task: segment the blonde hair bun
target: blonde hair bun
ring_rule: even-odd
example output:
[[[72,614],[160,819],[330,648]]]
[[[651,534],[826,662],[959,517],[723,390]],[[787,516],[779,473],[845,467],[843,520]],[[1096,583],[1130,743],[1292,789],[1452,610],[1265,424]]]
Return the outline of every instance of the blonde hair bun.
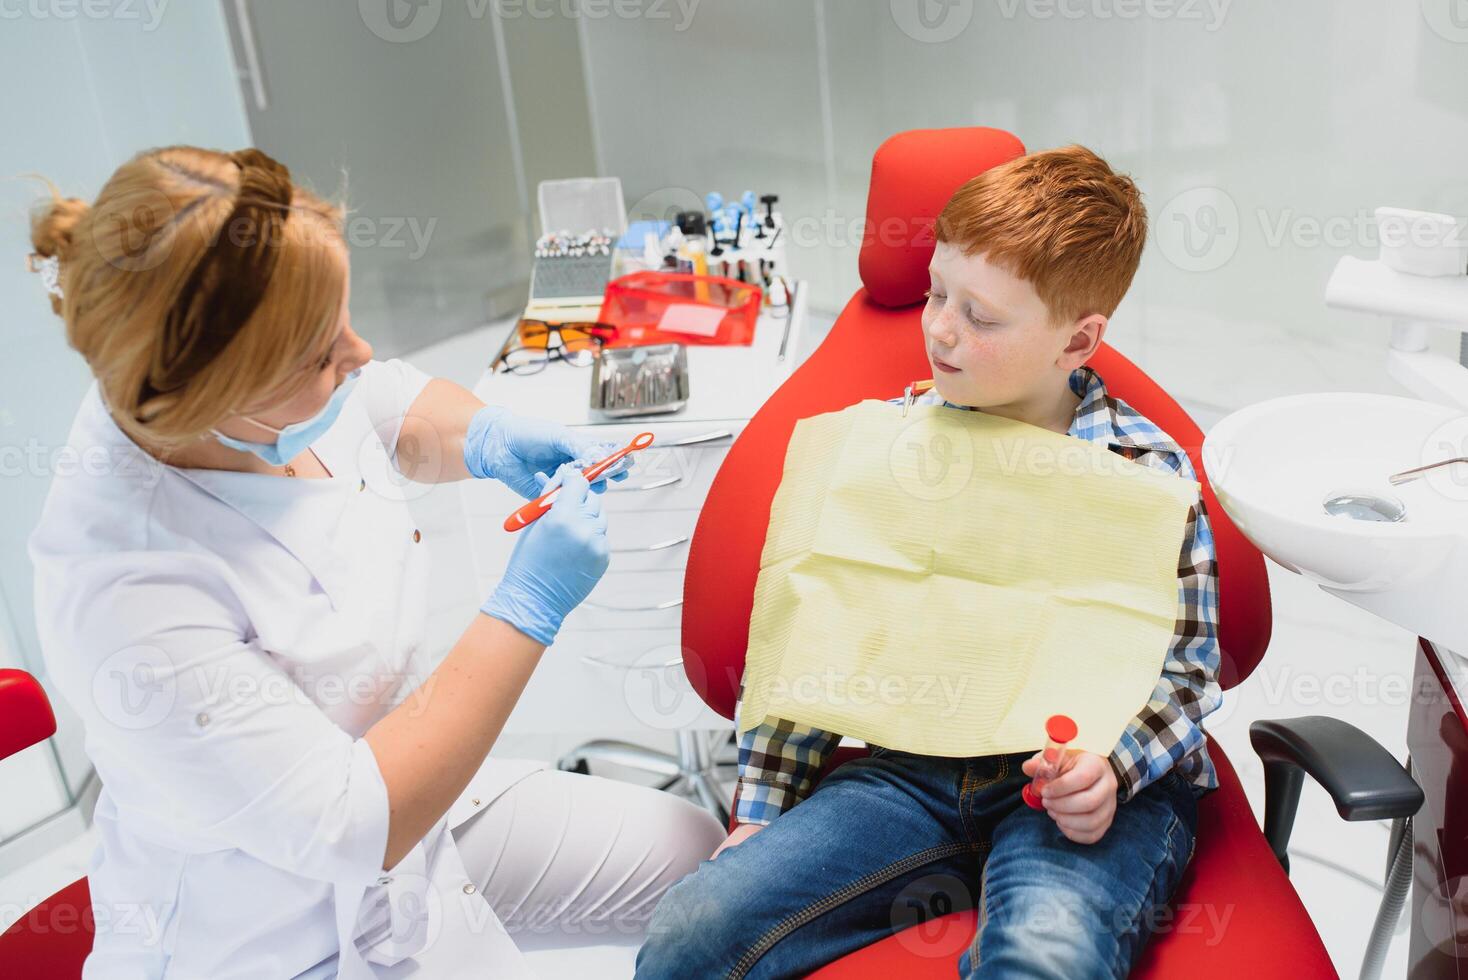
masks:
[[[65,321],[68,343],[84,357],[98,381],[113,419],[140,446],[160,454],[189,445],[227,418],[309,383],[309,368],[330,347],[340,322],[347,279],[347,251],[342,231],[343,209],[292,183],[288,169],[255,148],[231,153],[174,145],[141,153],[115,170],[93,203],[61,196],[54,187],[32,216],[31,235],[34,254],[58,259],[62,297],[52,296],[52,307]],[[270,233],[237,242],[225,224],[244,215]]]
[[[52,197],[37,207],[31,217],[31,239],[33,254],[46,258],[54,257],[63,262],[70,249],[75,230],[86,218],[90,211],[90,204],[78,198],[64,198],[52,187]],[[53,312],[62,315],[62,298],[47,293]]]

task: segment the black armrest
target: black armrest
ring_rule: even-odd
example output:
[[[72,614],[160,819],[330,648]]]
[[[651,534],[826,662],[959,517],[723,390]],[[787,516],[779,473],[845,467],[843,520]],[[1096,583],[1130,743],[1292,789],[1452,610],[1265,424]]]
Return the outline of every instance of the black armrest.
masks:
[[[1264,763],[1266,788],[1264,833],[1280,863],[1288,874],[1287,846],[1297,808],[1304,775],[1308,774],[1328,792],[1342,818],[1353,821],[1408,817],[1416,813],[1424,801],[1424,793],[1400,763],[1369,735],[1341,720],[1323,716],[1257,721],[1250,725],[1250,742]]]

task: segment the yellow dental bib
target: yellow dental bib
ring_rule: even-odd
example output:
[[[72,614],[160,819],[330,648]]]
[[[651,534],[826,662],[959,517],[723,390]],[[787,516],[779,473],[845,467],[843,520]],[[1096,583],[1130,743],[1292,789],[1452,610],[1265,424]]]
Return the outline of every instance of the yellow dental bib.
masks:
[[[958,757],[1020,752],[1043,745],[1045,719],[1058,712],[1074,718],[1080,733],[1070,747],[1107,754],[1155,688],[1174,630],[1178,607],[1178,566],[1188,510],[1197,497],[1198,484],[1125,459],[1100,445],[994,415],[939,406],[913,406],[906,416],[896,404],[867,400],[844,410],[801,420],[794,429],[771,514],[754,597],[739,730],[782,719],[913,753]]]

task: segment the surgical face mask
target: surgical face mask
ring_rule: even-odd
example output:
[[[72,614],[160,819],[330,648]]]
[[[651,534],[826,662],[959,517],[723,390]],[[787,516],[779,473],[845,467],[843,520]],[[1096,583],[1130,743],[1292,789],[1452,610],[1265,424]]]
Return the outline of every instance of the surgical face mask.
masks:
[[[317,414],[308,419],[277,429],[255,419],[246,417],[250,421],[277,434],[275,443],[260,443],[236,439],[211,429],[216,439],[228,448],[252,453],[272,466],[283,466],[304,451],[333,425],[361,373],[360,368],[351,373],[336,389],[327,403]]]

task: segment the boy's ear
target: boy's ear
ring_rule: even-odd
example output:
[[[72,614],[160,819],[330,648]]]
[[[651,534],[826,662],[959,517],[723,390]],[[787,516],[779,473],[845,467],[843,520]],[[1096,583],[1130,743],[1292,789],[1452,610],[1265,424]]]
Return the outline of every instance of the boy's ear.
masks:
[[[1057,362],[1058,366],[1072,370],[1089,360],[1101,343],[1108,321],[1106,316],[1098,313],[1081,317],[1068,327],[1069,337],[1066,345],[1063,349]]]

